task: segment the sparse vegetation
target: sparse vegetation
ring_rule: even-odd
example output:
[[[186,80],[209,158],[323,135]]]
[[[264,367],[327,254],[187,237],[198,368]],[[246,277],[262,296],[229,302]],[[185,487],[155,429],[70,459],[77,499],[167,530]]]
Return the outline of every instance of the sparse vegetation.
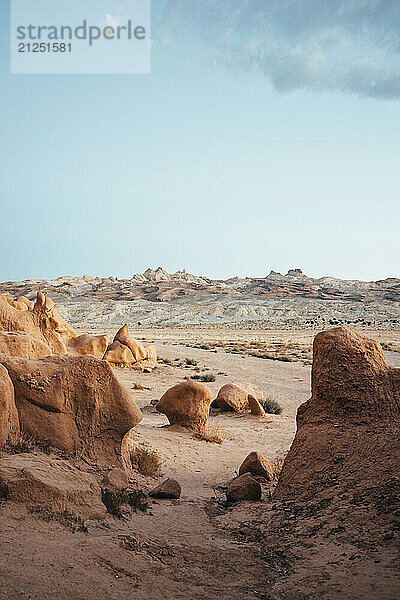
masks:
[[[196,366],[198,365],[198,361],[194,360],[195,359],[186,358],[185,361],[186,365],[191,366]]]
[[[266,413],[279,415],[283,412],[283,408],[279,403],[279,402],[270,396],[269,396],[264,400],[263,405],[263,407]]]
[[[203,427],[200,427],[195,431],[194,436],[195,438],[211,443],[222,444],[226,436],[225,431],[217,424],[207,424]]]
[[[216,375],[211,373],[206,373],[208,374],[200,375],[194,375],[190,378],[196,380],[203,382],[212,382],[216,381]]]
[[[106,489],[102,489],[102,501],[109,513],[118,518],[122,518],[123,515],[122,510],[124,505],[129,505],[135,512],[140,511],[145,512],[148,508],[148,503],[145,494],[140,490],[117,490],[105,488]]]
[[[9,443],[2,449],[6,452],[10,454],[20,454],[33,452],[36,449],[43,451],[41,452],[49,453],[52,449],[49,442],[44,440],[41,440],[32,434],[28,434],[23,431],[21,431],[18,436],[17,440],[13,443]]]
[[[30,513],[47,522],[55,521],[69,529],[74,533],[79,531],[87,533],[88,529],[85,523],[81,517],[72,513],[67,509],[65,508],[59,511],[53,511],[46,507],[33,507],[29,509]]]
[[[132,464],[142,475],[149,476],[156,476],[160,475],[162,463],[162,459],[159,453],[150,446],[146,444],[138,444],[131,452],[130,456]]]

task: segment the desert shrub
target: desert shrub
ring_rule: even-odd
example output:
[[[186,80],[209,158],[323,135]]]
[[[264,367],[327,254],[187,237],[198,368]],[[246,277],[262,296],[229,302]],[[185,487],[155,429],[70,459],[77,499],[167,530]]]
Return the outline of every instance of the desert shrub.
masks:
[[[158,452],[146,444],[140,444],[133,448],[130,454],[132,465],[142,474],[146,476],[155,476],[159,475],[161,471],[162,461],[161,457]]]
[[[173,361],[169,359],[165,358],[159,358],[159,362],[160,362],[167,365],[172,365],[172,363]]]
[[[199,362],[193,359],[187,358],[185,360],[186,365],[191,366],[197,366],[198,363]]]
[[[109,513],[118,518],[122,518],[122,507],[127,504],[136,512],[139,510],[145,513],[148,508],[148,503],[145,494],[140,490],[117,490],[106,488],[102,489],[102,501]]]
[[[283,407],[273,398],[269,396],[264,400],[263,405],[263,407],[266,413],[278,415],[282,413]]]
[[[225,431],[217,424],[206,424],[206,425],[195,430],[194,435],[195,438],[211,443],[222,444],[226,436]]]
[[[200,375],[194,375],[190,378],[193,379],[198,380],[202,382],[212,382],[216,381],[216,375],[215,375],[211,373],[206,373],[208,374]]]

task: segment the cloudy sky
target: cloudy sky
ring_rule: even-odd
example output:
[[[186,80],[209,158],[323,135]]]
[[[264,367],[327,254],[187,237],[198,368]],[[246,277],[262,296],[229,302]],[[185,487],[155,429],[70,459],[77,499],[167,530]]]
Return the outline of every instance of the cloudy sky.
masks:
[[[133,273],[161,265],[171,272],[181,268],[216,277],[267,274],[271,268],[283,272],[292,267],[302,267],[307,274],[369,279],[400,275],[400,205],[399,201],[400,99],[400,2],[396,0],[152,0],[152,71],[150,75],[10,75],[7,3],[1,3],[0,105],[1,113],[0,198],[0,280],[85,274],[130,277]]]

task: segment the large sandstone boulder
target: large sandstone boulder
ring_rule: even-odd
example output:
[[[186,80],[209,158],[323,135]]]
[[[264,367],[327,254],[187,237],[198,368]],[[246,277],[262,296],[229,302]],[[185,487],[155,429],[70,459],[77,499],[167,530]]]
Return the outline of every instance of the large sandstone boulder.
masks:
[[[52,456],[40,456],[28,454],[3,456],[0,465],[0,495],[11,501],[25,504],[29,507],[40,507],[62,513],[67,510],[86,519],[95,518],[104,518],[107,510],[101,500],[101,490],[95,476],[89,473],[80,471],[68,462]]]
[[[71,338],[68,343],[68,352],[77,355],[81,355],[90,354],[102,360],[108,345],[108,339],[106,335],[96,335],[82,334],[82,335]]]
[[[157,411],[166,415],[171,425],[175,424],[194,429],[204,427],[209,415],[209,408],[211,401],[211,392],[207,386],[193,381],[188,381],[176,385],[169,389],[161,398],[155,407]]]
[[[19,303],[27,306],[27,310],[21,309],[21,307],[16,308],[13,300],[4,296],[0,296],[0,331],[7,331],[24,332],[46,343],[51,349],[52,353],[63,353],[67,352],[67,345],[70,339],[77,336],[75,331],[64,321],[55,308],[54,303],[40,292],[38,292],[36,301],[32,309],[20,300]]]
[[[235,383],[225,385],[220,389],[215,402],[216,406],[225,411],[237,412],[249,409],[249,396],[253,397],[259,403],[263,403],[263,394],[255,385],[249,382],[233,382]],[[253,411],[254,409],[254,402],[253,404]]]
[[[108,347],[104,357],[104,359],[113,364],[122,365],[128,365],[146,360],[150,360],[154,362],[157,360],[157,353],[154,345],[149,346],[145,346],[131,335],[129,333],[128,325],[124,324],[118,331],[115,336],[112,344]]]
[[[377,342],[344,328],[339,327],[318,334],[314,341],[314,358],[312,370],[312,397],[299,407],[297,415],[297,432],[293,443],[284,463],[276,491],[276,497],[284,499],[312,498],[323,489],[330,490],[333,484],[342,490],[359,490],[376,487],[378,481],[381,491],[397,471],[400,463],[399,437],[400,429],[400,369],[388,368],[381,348]]]
[[[235,502],[248,500],[259,501],[261,498],[262,492],[260,483],[253,477],[248,472],[236,478],[228,487],[226,491],[227,502]]]
[[[140,342],[135,339],[130,335],[123,335],[118,338],[118,343],[125,345],[131,351],[134,358],[134,362],[138,362],[144,360],[146,357],[146,351],[144,347]]]
[[[25,332],[16,332],[0,331],[0,354],[25,358],[43,358],[52,354],[51,350],[47,343]]]
[[[9,443],[15,443],[18,439],[20,431],[20,427],[18,414],[14,398],[14,387],[6,369],[0,364],[0,448]]]
[[[56,356],[35,360],[8,357],[1,354],[0,361],[7,369],[15,387],[15,400],[19,415],[21,426],[25,432],[43,440],[49,441],[51,445],[66,451],[83,453],[100,464],[112,465],[120,454],[122,437],[133,427],[141,421],[142,415],[136,404],[127,391],[118,381],[107,363],[88,355],[76,357],[70,355]]]
[[[108,346],[107,350],[103,358],[108,362],[112,364],[119,365],[132,365],[135,361],[134,357],[129,347],[121,343],[117,340]]]

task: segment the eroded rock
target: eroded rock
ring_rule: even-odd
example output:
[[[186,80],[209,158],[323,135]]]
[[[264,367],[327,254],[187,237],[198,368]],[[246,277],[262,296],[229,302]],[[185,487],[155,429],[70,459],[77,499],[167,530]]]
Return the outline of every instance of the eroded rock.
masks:
[[[209,415],[209,407],[211,403],[211,393],[209,389],[206,385],[192,381],[188,381],[176,385],[169,389],[161,398],[155,407],[157,411],[166,415],[171,425],[179,425],[193,429],[203,428],[206,423]]]
[[[31,359],[13,358],[1,355],[0,361],[7,369],[15,387],[15,401],[19,415],[21,426],[26,433],[47,441],[53,446],[69,452],[81,452],[98,463],[110,466],[117,461],[121,448],[121,441],[127,432],[141,421],[142,415],[138,407],[127,391],[118,381],[107,363],[88,355],[76,357],[70,355],[54,356],[35,360]]]

